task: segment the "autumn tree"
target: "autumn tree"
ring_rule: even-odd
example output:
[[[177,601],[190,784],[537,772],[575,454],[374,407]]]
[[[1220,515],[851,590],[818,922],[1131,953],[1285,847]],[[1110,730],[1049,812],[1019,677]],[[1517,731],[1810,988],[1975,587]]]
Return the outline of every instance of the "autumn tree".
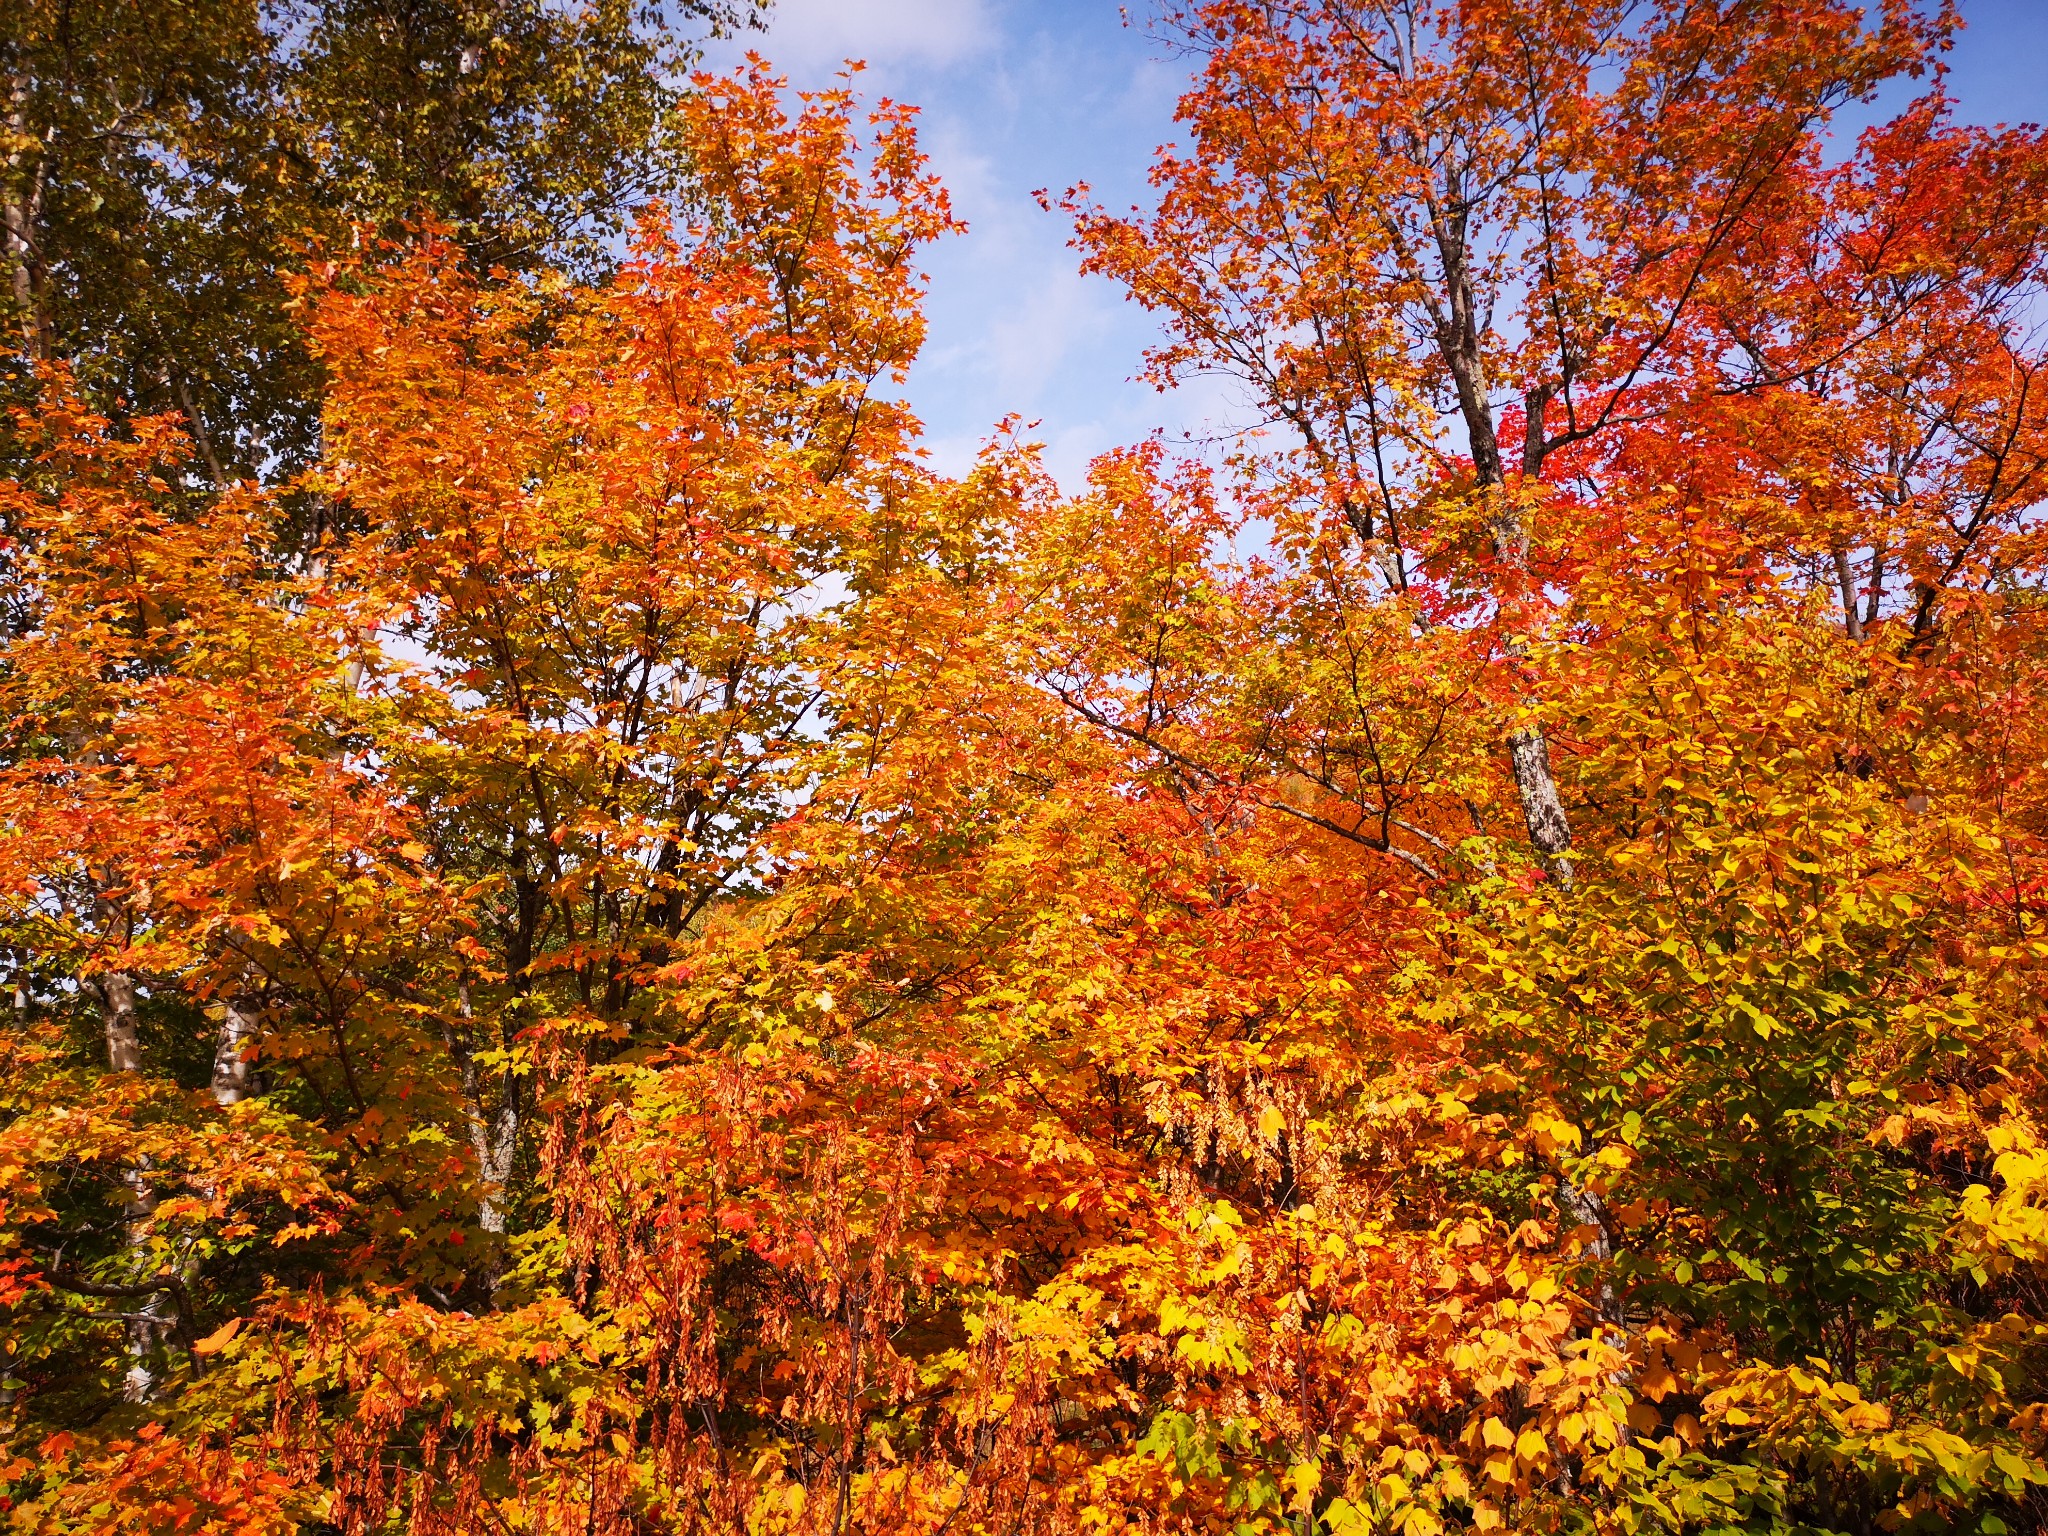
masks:
[[[1160,383],[1211,370],[1243,380],[1295,449],[1259,460],[1264,496],[1287,521],[1339,519],[1381,584],[1402,593],[1420,576],[1445,576],[1497,610],[1505,653],[1515,654],[1554,571],[1539,536],[1543,485],[1591,473],[1589,455],[1623,428],[1644,425],[1724,354],[1710,330],[1722,293],[1820,172],[1827,116],[1890,76],[1923,68],[1947,24],[1895,4],[1868,26],[1851,6],[1510,4],[1221,4],[1168,8],[1161,25],[1201,68],[1198,86],[1179,107],[1193,143],[1156,166],[1157,211],[1122,219],[1072,196],[1086,268],[1116,277],[1165,320],[1170,339],[1150,360]],[[1570,816],[1557,791],[1540,722],[1525,719],[1507,734],[1523,822],[1539,857],[1569,878]],[[1767,388],[1799,367],[1788,357],[1766,362],[1736,388]]]
[[[1459,713],[1492,714],[1536,859],[1569,887],[1568,826],[1586,890],[1519,903],[1508,935],[1462,918],[1445,930],[1455,961],[1422,1016],[1464,1022],[1448,1040],[1520,1090],[1474,1103],[1526,1117],[1547,1167],[1529,1218],[1578,1226],[1596,1338],[1682,1338],[1688,1361],[1739,1338],[1767,1402],[1817,1360],[1849,1387],[1798,1387],[1732,1482],[1688,1481],[1694,1407],[1649,1508],[1663,1521],[1800,1518],[1830,1529],[1926,1517],[1963,1484],[1915,1488],[1915,1455],[1959,1478],[1958,1419],[1909,1420],[1953,1385],[1890,1375],[1898,1399],[1863,1408],[1871,1334],[1908,1315],[1954,1338],[2026,1338],[2026,1325],[1902,1254],[1938,1248],[1990,1153],[2031,1131],[1982,1127],[2027,1110],[1987,1085],[2033,1081],[2023,1013],[1989,1023],[1978,993],[2013,986],[2033,921],[2011,777],[1944,803],[1973,824],[1917,835],[1906,817],[1934,812],[1925,765],[1955,759],[1943,730],[1900,703],[1963,629],[2023,646],[2038,474],[2039,134],[1958,130],[1937,91],[1841,156],[1823,134],[1830,110],[1929,60],[1948,18],[1814,6],[1207,6],[1172,10],[1164,20],[1201,72],[1180,110],[1194,147],[1160,160],[1156,211],[1115,218],[1072,196],[1084,258],[1167,320],[1156,377],[1219,369],[1250,384],[1274,432],[1235,459],[1245,502],[1276,530],[1264,655],[1247,662],[1244,597],[1161,616],[1156,605],[1120,614],[1096,698],[1068,701],[1184,783],[1229,783],[1399,857],[1492,876],[1502,846]],[[1981,984],[1964,957],[1980,878],[2013,891]],[[1979,1085],[1921,1145],[1875,1105],[1951,1095]],[[1863,902],[1910,867],[1917,890],[1885,899],[1934,925],[1912,940]],[[2015,1499],[2031,1481],[2011,1444],[1979,1449]],[[1619,934],[1635,970],[1609,994],[1596,979]],[[1534,1448],[1502,1429],[1502,1485]],[[1684,1001],[1653,974],[1685,942],[1702,946],[1674,968]],[[1657,1158],[1642,1152],[1674,1113],[1685,1123]],[[1898,1363],[1933,1347],[1895,1337],[1878,1351]],[[1948,681],[2005,669],[1975,652]],[[1840,669],[1841,703],[1802,686]],[[1815,1392],[1846,1415],[1814,1421]],[[1995,831],[1965,808],[1997,805]]]
[[[691,83],[669,118],[687,195],[642,219],[616,270],[479,245],[478,225],[370,230],[292,279],[323,399],[319,462],[288,489],[206,486],[190,412],[115,416],[53,363],[13,426],[0,887],[19,1000],[0,1124],[0,1304],[8,1313],[6,1514],[23,1531],[873,1532],[2009,1531],[2041,1528],[2048,1486],[2042,859],[2048,824],[2040,584],[2042,134],[1958,128],[1939,89],[1845,146],[1829,113],[1937,60],[1948,14],[1827,4],[1217,4],[1163,17],[1197,69],[1151,210],[1113,218],[1075,199],[1082,253],[1166,320],[1158,377],[1222,368],[1253,385],[1267,428],[1210,461],[1127,448],[1064,494],[1011,427],[958,479],[925,468],[899,386],[921,343],[919,252],[953,226],[904,106],[791,92],[762,65]],[[509,170],[444,187],[461,212],[523,182]],[[300,560],[281,530],[311,501],[332,510]]]

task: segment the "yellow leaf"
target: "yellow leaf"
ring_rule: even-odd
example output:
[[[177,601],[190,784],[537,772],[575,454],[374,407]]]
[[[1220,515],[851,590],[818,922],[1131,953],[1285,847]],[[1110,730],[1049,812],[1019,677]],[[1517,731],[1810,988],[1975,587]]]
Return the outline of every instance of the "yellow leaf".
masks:
[[[1294,1492],[1293,1507],[1300,1511],[1312,1508],[1313,1498],[1322,1480],[1322,1470],[1319,1464],[1312,1462],[1300,1462],[1289,1469],[1288,1480]]]

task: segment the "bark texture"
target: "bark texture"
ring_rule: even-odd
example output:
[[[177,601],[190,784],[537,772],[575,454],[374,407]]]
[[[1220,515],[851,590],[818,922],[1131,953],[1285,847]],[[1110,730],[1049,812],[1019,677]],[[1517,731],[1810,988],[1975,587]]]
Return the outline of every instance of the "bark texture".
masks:
[[[252,1009],[240,992],[231,992],[225,1001],[211,1076],[211,1090],[217,1103],[223,1107],[239,1103],[251,1096],[254,1090],[254,1065],[249,1051],[257,1036],[257,1021]]]
[[[109,1067],[114,1072],[138,1073],[142,1068],[136,981],[127,972],[107,971],[98,976],[92,985],[101,1007]],[[123,1383],[123,1396],[129,1403],[147,1403],[155,1395],[158,1379],[156,1364],[169,1323],[163,1291],[150,1290],[126,1320],[128,1364]],[[122,1174],[129,1196],[124,1243],[129,1255],[127,1267],[132,1281],[144,1285],[150,1277],[150,1238],[157,1198],[148,1178],[148,1162],[140,1161]]]

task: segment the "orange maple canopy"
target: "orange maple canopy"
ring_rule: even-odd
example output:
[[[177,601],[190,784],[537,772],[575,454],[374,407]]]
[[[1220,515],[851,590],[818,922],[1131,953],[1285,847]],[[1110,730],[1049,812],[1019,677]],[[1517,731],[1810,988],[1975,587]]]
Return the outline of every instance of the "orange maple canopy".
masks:
[[[1159,315],[1158,378],[1227,372],[1259,403],[1267,430],[1210,464],[1146,446],[1104,456],[1072,496],[1007,432],[960,478],[930,471],[898,389],[922,339],[918,250],[953,227],[904,107],[790,92],[758,62],[685,97],[689,202],[653,214],[609,281],[479,274],[432,232],[303,274],[300,313],[326,376],[320,464],[288,485],[207,485],[176,420],[110,415],[70,368],[46,364],[0,496],[11,625],[0,665],[3,944],[18,1003],[0,1101],[5,1518],[23,1532],[863,1532],[2024,1531],[2048,1511],[2042,1017],[2048,641],[2041,610],[2043,136],[1958,128],[1938,92],[1834,153],[1828,112],[1933,59],[1951,19],[1902,4],[1212,3],[1168,11],[1198,66],[1149,211],[1116,218],[1071,197],[1081,257]]]

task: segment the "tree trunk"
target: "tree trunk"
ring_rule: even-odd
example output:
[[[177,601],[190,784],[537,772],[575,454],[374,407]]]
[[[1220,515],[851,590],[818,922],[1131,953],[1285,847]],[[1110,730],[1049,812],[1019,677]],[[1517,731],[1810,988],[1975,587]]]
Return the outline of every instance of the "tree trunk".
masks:
[[[0,186],[0,244],[7,260],[10,290],[21,334],[23,356],[33,360],[43,356],[43,338],[34,265],[35,234],[41,211],[45,173],[44,159],[38,155],[30,171],[25,146],[37,142],[26,132],[29,82],[18,76],[10,82],[7,128],[14,143],[20,146],[7,157],[5,184]]]
[[[503,1235],[506,1223],[505,1200],[515,1158],[522,1115],[518,1075],[508,1068],[501,1076],[496,1112],[486,1106],[483,1078],[466,1039],[458,1039],[451,1030],[447,1042],[460,1067],[466,1126],[479,1169],[478,1227],[495,1236]],[[467,982],[458,989],[458,1008],[467,1029],[474,1021]]]
[[[186,418],[193,443],[200,455],[215,489],[225,489],[228,484],[227,475],[215,451],[210,435],[183,372],[172,372],[168,376],[183,413]]]
[[[119,1073],[141,1072],[137,988],[132,974],[110,970],[95,977],[90,986],[100,1002],[110,1070]],[[153,1397],[157,1382],[155,1362],[168,1321],[163,1314],[164,1294],[152,1291],[126,1323],[130,1365],[124,1377],[123,1398],[130,1403],[146,1403]],[[150,1267],[148,1250],[157,1198],[147,1179],[148,1163],[141,1160],[122,1174],[131,1198],[124,1243],[129,1253],[131,1278],[141,1281]]]
[[[486,1232],[501,1236],[505,1230],[505,1199],[510,1180],[520,1121],[517,1079],[508,1071],[502,1076],[500,1105],[495,1115],[486,1116],[476,1098],[470,1098],[469,1130],[479,1161],[482,1187],[479,1200],[478,1224]]]
[[[1831,552],[1841,598],[1846,633],[1850,639],[1861,641],[1864,637],[1863,625],[1858,612],[1858,598],[1852,567],[1846,550],[1837,544]]]
[[[1507,739],[1511,762],[1528,834],[1551,877],[1568,890],[1572,883],[1574,869],[1568,855],[1571,843],[1569,819],[1562,802],[1549,761],[1546,739],[1538,726],[1511,733]]]
[[[1437,345],[1453,382],[1466,427],[1477,493],[1485,499],[1488,527],[1496,564],[1514,590],[1496,596],[1504,605],[1517,600],[1529,577],[1529,534],[1519,510],[1506,492],[1505,475],[1481,347],[1482,319],[1471,273],[1464,212],[1432,207],[1432,218],[1444,276],[1447,307],[1436,311]],[[1506,744],[1528,834],[1548,876],[1565,889],[1572,885],[1571,828],[1551,767],[1546,740],[1540,726],[1531,725],[1510,734]],[[1531,478],[1540,471],[1544,445],[1540,413],[1549,397],[1548,388],[1538,388],[1527,402],[1536,414],[1524,436],[1523,468]],[[1525,654],[1521,636],[1510,633],[1507,648],[1512,660]]]
[[[257,1023],[240,990],[236,988],[226,995],[211,1076],[211,1090],[218,1104],[225,1107],[241,1102],[253,1094],[253,1063],[249,1058],[249,1049],[257,1036]]]
[[[106,1045],[110,1071],[132,1073],[141,1071],[139,1023],[136,999],[136,985],[132,976],[125,972],[109,971],[94,978],[94,989],[102,1007]]]

